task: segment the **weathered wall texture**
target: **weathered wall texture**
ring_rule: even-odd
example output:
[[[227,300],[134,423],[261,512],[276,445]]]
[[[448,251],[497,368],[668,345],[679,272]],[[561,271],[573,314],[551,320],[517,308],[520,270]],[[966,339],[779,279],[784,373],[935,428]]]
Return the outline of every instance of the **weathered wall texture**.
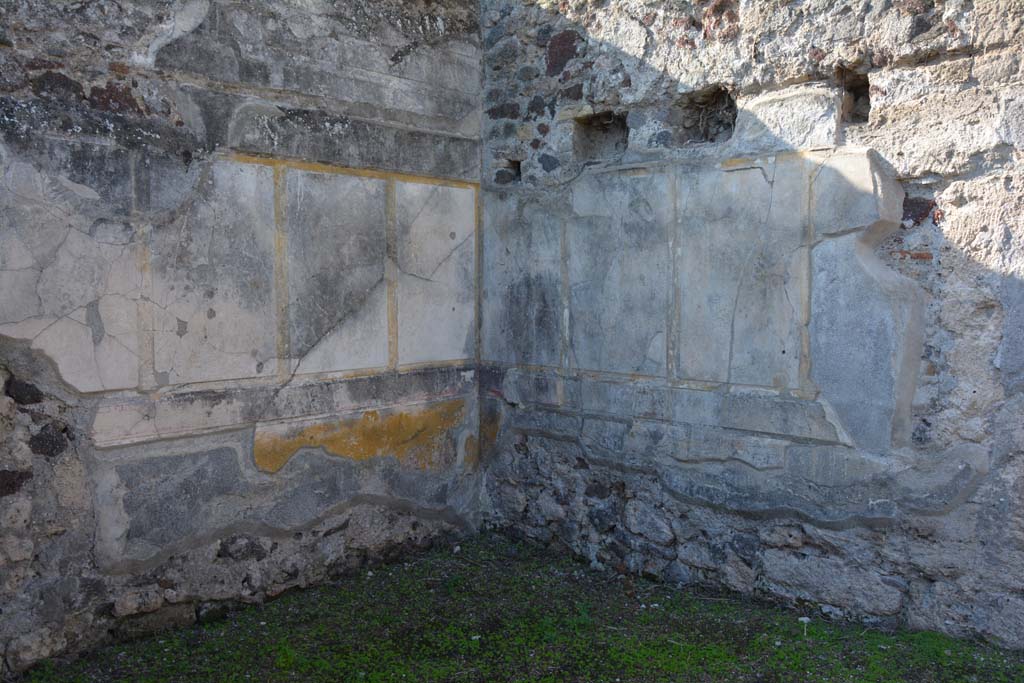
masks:
[[[1024,643],[1024,178],[1018,168],[1024,136],[1024,6],[1017,0],[611,0],[357,1],[105,0],[76,3],[18,0],[0,4],[0,543],[0,646],[6,671],[119,634],[192,621],[221,601],[256,600],[485,521],[566,545],[592,560],[616,568],[819,604],[824,612]]]
[[[219,600],[253,601],[475,525],[480,516],[477,426],[477,244],[480,64],[477,8],[473,2],[222,2],[214,0],[61,3],[27,0],[0,4],[0,384],[0,670],[15,671],[53,653],[84,648],[108,636],[193,621]]]
[[[482,439],[486,442],[487,488],[496,517],[532,537],[563,543],[596,562],[626,570],[819,604],[826,613],[990,637],[1024,647],[1024,401],[1021,360],[1024,307],[1024,178],[1019,169],[1024,121],[1024,5],[1014,1],[864,1],[524,2],[484,0],[482,18],[484,62]]]

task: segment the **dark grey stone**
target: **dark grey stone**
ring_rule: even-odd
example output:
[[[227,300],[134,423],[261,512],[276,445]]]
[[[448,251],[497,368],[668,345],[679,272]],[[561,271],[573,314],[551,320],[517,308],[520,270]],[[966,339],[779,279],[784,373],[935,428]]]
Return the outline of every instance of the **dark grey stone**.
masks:
[[[182,540],[201,532],[232,521],[238,513],[219,506],[227,495],[243,496],[246,489],[236,451],[229,448],[218,448],[210,451],[166,457],[156,457],[119,465],[115,468],[125,490],[123,506],[128,522],[126,542],[132,547],[141,543],[150,548],[157,549]]]
[[[64,452],[69,445],[65,425],[55,422],[48,422],[40,430],[29,439],[28,444],[33,453],[49,457],[54,457]]]

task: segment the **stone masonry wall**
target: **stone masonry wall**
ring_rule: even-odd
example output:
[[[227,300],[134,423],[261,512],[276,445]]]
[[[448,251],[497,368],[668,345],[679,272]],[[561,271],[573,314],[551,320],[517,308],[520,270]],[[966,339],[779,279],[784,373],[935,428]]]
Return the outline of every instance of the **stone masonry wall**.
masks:
[[[824,613],[990,638],[1024,648],[1024,180],[1019,168],[1024,127],[1024,7],[1019,0],[574,0],[353,0],[105,0],[61,3],[17,0],[0,4],[0,559],[0,672],[17,672],[46,656],[215,614],[234,601],[255,601],[486,523],[509,527],[618,569],[821,605]]]
[[[759,1],[736,0],[567,2],[484,0],[482,18],[484,57],[482,438],[492,518],[534,538],[565,545],[596,563],[682,582],[697,582],[820,606],[824,613],[990,638],[1024,647],[1024,400],[1021,370],[1024,252],[1021,158],[1024,126],[1024,5],[1013,0]]]
[[[475,526],[480,516],[477,438],[477,217],[480,65],[477,6],[471,2],[239,2],[215,0],[18,1],[0,3],[0,385],[0,677],[56,653],[203,617],[234,601],[256,601]]]

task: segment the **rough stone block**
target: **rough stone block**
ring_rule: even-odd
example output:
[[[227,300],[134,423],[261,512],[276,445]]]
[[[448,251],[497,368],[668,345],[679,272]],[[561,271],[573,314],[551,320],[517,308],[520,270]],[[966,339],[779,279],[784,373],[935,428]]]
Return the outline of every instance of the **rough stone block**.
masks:
[[[400,364],[469,359],[475,357],[476,227],[475,191],[469,188],[397,182],[395,202],[397,242],[395,255],[398,268],[398,359]]]
[[[755,152],[810,149],[834,146],[837,142],[841,109],[841,98],[836,89],[824,86],[802,86],[758,95],[752,98],[739,100],[735,129],[729,145],[739,152]]]
[[[819,557],[798,552],[770,549],[762,553],[761,560],[766,580],[776,594],[833,605],[843,605],[862,615],[890,615],[898,613],[903,603],[903,594],[896,586],[886,582],[885,575],[872,568],[861,568],[842,558]]]
[[[662,545],[669,545],[675,538],[672,529],[663,512],[642,501],[634,499],[628,502],[624,509],[624,522],[629,530],[644,537],[655,543]]]
[[[816,240],[858,229],[869,231],[874,239],[878,239],[876,232],[889,232],[901,219],[904,194],[899,184],[884,171],[881,161],[873,151],[854,148],[808,155],[808,161],[814,165],[811,169],[811,204],[810,221],[815,230]]]

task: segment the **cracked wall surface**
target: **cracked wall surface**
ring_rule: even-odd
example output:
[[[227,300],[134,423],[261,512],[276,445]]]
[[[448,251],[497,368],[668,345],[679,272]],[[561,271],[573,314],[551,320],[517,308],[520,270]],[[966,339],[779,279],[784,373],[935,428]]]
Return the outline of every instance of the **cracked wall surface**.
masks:
[[[479,123],[478,10],[469,2],[251,3],[203,0],[115,2],[92,3],[14,2],[0,6],[0,369],[5,389],[0,411],[0,678],[50,655],[214,615],[232,604],[258,601],[477,527],[481,509],[476,375]]]
[[[0,671],[7,675],[50,655],[215,615],[232,603],[257,601],[485,524],[503,526],[617,569],[819,605],[825,614],[981,636],[1022,648],[1024,629],[1024,262],[1021,177],[1024,9],[1017,0],[575,1],[104,0],[74,3],[16,0],[0,4],[0,546]]]
[[[1024,551],[1020,513],[1024,458],[1019,370],[1022,243],[1020,147],[1024,5],[1008,1],[848,2],[656,1],[569,2],[485,0],[482,17],[484,56],[481,428],[490,432],[483,455],[492,516],[530,537],[568,547],[595,563],[684,583],[710,584],[773,598],[817,604],[823,613],[989,638],[1024,647]]]

